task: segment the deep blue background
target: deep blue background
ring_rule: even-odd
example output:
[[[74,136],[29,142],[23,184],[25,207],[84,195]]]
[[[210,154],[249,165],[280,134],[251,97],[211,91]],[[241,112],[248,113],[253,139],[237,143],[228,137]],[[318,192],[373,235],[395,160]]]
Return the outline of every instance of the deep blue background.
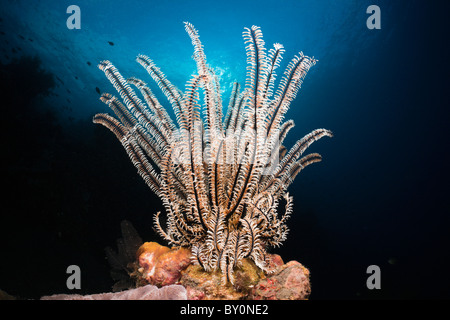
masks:
[[[103,250],[105,246],[113,246],[120,233],[120,220],[129,219],[145,240],[158,240],[152,229],[152,215],[163,206],[141,180],[122,148],[109,131],[90,122],[95,113],[108,111],[96,91],[116,93],[96,64],[106,58],[116,65],[125,77],[137,76],[151,83],[151,79],[134,60],[138,53],[148,54],[181,90],[195,69],[190,40],[184,30],[183,21],[190,21],[199,31],[209,64],[220,72],[225,106],[228,101],[232,80],[245,81],[246,56],[242,35],[243,27],[261,26],[268,49],[277,41],[287,48],[283,68],[298,50],[318,59],[318,64],[312,68],[287,116],[297,123],[286,140],[288,146],[313,129],[323,127],[333,131],[336,137],[316,142],[310,150],[322,154],[324,160],[304,170],[289,190],[295,199],[295,212],[289,224],[290,234],[283,246],[275,251],[286,260],[299,260],[311,270],[312,299],[401,298],[450,298],[448,268],[449,248],[449,132],[448,27],[445,21],[448,4],[425,1],[102,1],[2,1],[0,5],[0,31],[2,154],[2,208],[0,228],[0,289],[24,298],[34,298],[53,293],[69,292],[65,286],[67,265],[78,264],[82,271],[82,289],[76,293],[96,293],[110,290],[112,283]],[[382,268],[381,290],[368,290],[366,268],[374,263]],[[366,8],[375,3],[381,8],[382,30],[368,30]],[[68,30],[66,7],[76,3],[81,9],[81,30]],[[162,103],[169,104],[152,84]]]

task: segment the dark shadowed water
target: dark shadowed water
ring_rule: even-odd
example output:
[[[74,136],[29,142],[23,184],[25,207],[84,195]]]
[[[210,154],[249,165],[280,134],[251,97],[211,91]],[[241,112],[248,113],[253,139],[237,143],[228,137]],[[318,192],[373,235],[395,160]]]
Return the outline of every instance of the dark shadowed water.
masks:
[[[295,211],[289,224],[290,234],[282,247],[272,251],[282,255],[285,261],[298,260],[311,270],[312,299],[362,299],[450,298],[449,265],[449,131],[448,24],[444,18],[450,7],[446,2],[414,1],[199,1],[18,1],[0,1],[0,48],[2,155],[2,210],[0,217],[0,289],[23,298],[34,298],[55,293],[70,293],[66,286],[66,267],[75,264],[82,269],[82,288],[75,293],[89,294],[108,291],[113,284],[104,252],[105,246],[113,246],[120,235],[120,221],[126,219],[132,222],[145,241],[160,240],[152,229],[154,212],[163,210],[161,202],[141,180],[120,144],[108,130],[92,123],[93,114],[110,111],[99,100],[99,92],[116,92],[96,65],[102,60],[111,60],[125,77],[134,76],[153,82],[134,58],[141,53],[150,56],[174,84],[183,89],[195,69],[191,42],[182,23],[189,20],[198,29],[209,63],[220,75],[224,101],[227,106],[233,80],[245,83],[246,59],[242,30],[253,25],[261,26],[267,48],[279,41],[286,49],[284,68],[292,56],[300,51],[319,60],[307,76],[300,92],[287,115],[297,123],[286,140],[288,147],[311,130],[324,127],[333,131],[336,137],[317,142],[310,149],[323,155],[323,161],[304,170],[289,189],[294,198]],[[381,30],[368,30],[366,8],[374,3],[381,9]],[[378,265],[381,271],[381,290],[369,290],[366,285],[369,265]],[[81,10],[81,29],[68,29],[66,8],[75,3]],[[167,99],[154,87],[159,99],[168,107]]]

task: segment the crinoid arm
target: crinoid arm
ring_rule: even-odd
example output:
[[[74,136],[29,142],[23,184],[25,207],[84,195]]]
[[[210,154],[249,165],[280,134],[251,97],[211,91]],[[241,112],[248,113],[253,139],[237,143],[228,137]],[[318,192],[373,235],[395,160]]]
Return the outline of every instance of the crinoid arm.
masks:
[[[277,43],[267,51],[261,28],[254,26],[243,31],[247,57],[247,75],[244,87],[235,81],[224,116],[222,93],[218,77],[207,62],[205,51],[198,32],[191,23],[186,22],[185,27],[194,47],[194,59],[197,69],[187,82],[184,91],[175,87],[151,58],[141,54],[135,59],[148,73],[165,95],[175,114],[174,121],[146,83],[134,77],[125,79],[111,62],[103,61],[98,65],[117,91],[120,97],[105,93],[99,99],[110,107],[116,117],[105,114],[97,114],[93,121],[103,125],[113,132],[122,145],[145,182],[161,199],[165,208],[165,217],[160,220],[160,211],[154,217],[155,229],[160,236],[172,245],[192,248],[192,261],[208,271],[221,270],[224,283],[234,282],[234,270],[242,264],[243,259],[251,259],[259,268],[271,273],[267,263],[267,249],[281,245],[288,233],[287,222],[293,211],[293,198],[287,192],[288,187],[305,167],[322,159],[318,153],[303,154],[311,144],[325,136],[332,137],[332,133],[325,129],[313,130],[288,149],[284,144],[286,136],[294,127],[294,120],[285,120],[285,116],[309,70],[318,61],[301,53],[294,56],[278,81],[277,74],[286,49]],[[280,201],[285,203],[284,213],[278,213]]]

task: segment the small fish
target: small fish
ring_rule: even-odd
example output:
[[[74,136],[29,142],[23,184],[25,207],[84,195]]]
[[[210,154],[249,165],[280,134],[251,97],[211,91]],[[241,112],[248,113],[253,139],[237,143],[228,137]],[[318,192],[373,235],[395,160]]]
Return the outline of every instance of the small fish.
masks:
[[[19,34],[18,36],[23,40],[25,40],[25,37]]]
[[[77,80],[79,79],[77,76],[73,77]]]
[[[1,31],[0,32],[1,35],[5,35],[5,32]]]
[[[71,91],[68,89],[66,89],[69,94],[71,94]]]
[[[399,261],[398,260],[397,258],[393,257],[388,259],[388,263],[391,265],[397,265]]]
[[[97,86],[95,89],[98,94],[101,94],[101,92],[99,88]]]
[[[91,62],[87,61],[87,65],[90,66],[91,66]]]
[[[31,42],[35,41],[31,38],[27,39]]]
[[[110,41],[107,42],[112,46],[114,46],[114,43]]]

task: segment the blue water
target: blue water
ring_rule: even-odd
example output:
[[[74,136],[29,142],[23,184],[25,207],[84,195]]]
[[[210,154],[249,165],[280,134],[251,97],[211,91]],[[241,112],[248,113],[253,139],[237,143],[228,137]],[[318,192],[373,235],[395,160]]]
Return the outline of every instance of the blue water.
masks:
[[[294,196],[295,213],[288,224],[291,231],[285,244],[276,251],[286,260],[298,260],[310,268],[312,276],[312,299],[335,298],[450,298],[446,259],[449,255],[448,152],[449,122],[447,26],[444,17],[449,5],[422,1],[187,1],[16,1],[0,2],[0,60],[2,67],[2,93],[10,93],[11,100],[2,102],[6,154],[5,183],[11,188],[4,196],[9,215],[2,214],[0,288],[12,294],[28,298],[67,291],[65,268],[71,264],[79,264],[83,272],[82,294],[108,291],[112,283],[102,249],[120,236],[120,220],[129,219],[146,240],[158,240],[152,229],[152,214],[163,206],[140,179],[119,144],[108,131],[91,123],[93,114],[110,111],[99,100],[98,91],[116,93],[96,64],[108,58],[126,77],[135,76],[151,83],[150,77],[134,59],[140,53],[151,57],[171,81],[181,89],[195,71],[190,40],[184,29],[183,21],[190,21],[198,29],[210,65],[220,74],[223,99],[227,103],[233,81],[245,82],[246,60],[242,31],[253,24],[261,27],[267,48],[279,41],[286,49],[283,68],[299,50],[320,60],[307,76],[300,92],[287,115],[297,123],[286,140],[288,146],[313,129],[323,127],[333,131],[336,137],[315,143],[310,150],[322,154],[323,161],[304,170],[289,190]],[[366,268],[374,263],[382,269],[382,290],[368,290]],[[366,8],[373,3],[381,8],[381,30],[368,30]],[[81,30],[69,30],[66,25],[68,5],[77,4],[81,10]],[[30,66],[43,71],[31,75],[23,57],[39,57]],[[34,252],[24,258],[21,253],[25,247]],[[418,269],[428,274],[427,278],[416,275]],[[160,101],[167,102],[154,86]],[[53,81],[41,75],[52,74]],[[16,82],[5,76],[14,74]],[[19,265],[9,262],[24,259]]]

